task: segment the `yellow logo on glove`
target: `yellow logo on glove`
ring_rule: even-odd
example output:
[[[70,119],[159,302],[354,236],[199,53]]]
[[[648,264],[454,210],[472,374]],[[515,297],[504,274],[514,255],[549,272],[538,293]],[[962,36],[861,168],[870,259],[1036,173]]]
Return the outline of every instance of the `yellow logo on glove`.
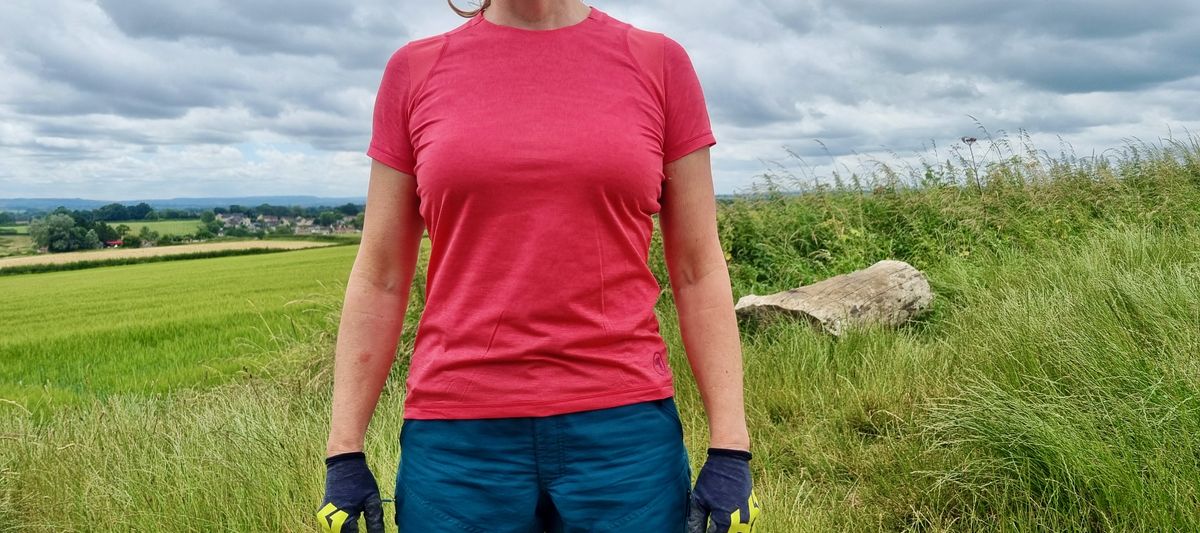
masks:
[[[346,512],[339,509],[332,503],[328,503],[318,511],[317,516],[321,524],[322,531],[329,533],[340,533],[343,525],[349,516]]]
[[[735,509],[730,516],[730,528],[728,533],[752,533],[754,523],[761,513],[761,508],[758,499],[752,490],[748,502],[748,517],[744,523],[742,519],[740,509]]]

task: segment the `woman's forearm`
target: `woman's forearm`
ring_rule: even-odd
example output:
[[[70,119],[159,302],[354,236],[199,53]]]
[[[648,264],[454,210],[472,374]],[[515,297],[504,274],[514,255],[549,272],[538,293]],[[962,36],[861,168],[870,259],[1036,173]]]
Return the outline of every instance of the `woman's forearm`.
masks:
[[[363,449],[365,433],[394,360],[408,298],[408,286],[382,286],[360,271],[356,266],[349,279],[340,321],[336,346],[330,432],[327,447],[327,456]]]
[[[741,346],[727,268],[722,261],[721,268],[713,267],[692,283],[673,288],[683,344],[705,408],[709,425],[711,447],[749,450],[750,439],[746,421],[744,403],[744,385]]]

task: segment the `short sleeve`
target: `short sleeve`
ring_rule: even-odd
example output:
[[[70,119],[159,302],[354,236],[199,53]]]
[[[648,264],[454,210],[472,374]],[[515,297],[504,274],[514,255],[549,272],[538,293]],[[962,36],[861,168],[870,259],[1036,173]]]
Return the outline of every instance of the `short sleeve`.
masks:
[[[665,104],[664,164],[674,161],[698,149],[716,144],[716,140],[712,132],[704,95],[700,82],[687,52],[679,43],[669,37],[665,37],[663,76]]]
[[[399,48],[391,57],[384,70],[374,104],[372,127],[372,133],[367,155],[394,169],[415,176],[415,157],[409,131],[409,97],[410,73],[408,57],[408,46]]]

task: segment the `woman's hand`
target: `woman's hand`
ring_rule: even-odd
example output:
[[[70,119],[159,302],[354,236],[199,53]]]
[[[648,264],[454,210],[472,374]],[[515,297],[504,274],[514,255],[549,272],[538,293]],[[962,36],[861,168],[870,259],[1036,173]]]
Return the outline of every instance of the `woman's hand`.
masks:
[[[688,533],[751,533],[755,522],[761,512],[761,507],[753,491],[749,462],[752,455],[748,451],[714,448],[709,448],[708,457],[698,477],[690,499],[688,517]]]
[[[364,452],[349,452],[329,457],[325,460],[327,469],[325,487],[325,496],[317,516],[322,531],[333,533],[357,533],[360,514],[364,518],[367,533],[382,533],[384,529],[381,499],[376,481],[367,464]]]

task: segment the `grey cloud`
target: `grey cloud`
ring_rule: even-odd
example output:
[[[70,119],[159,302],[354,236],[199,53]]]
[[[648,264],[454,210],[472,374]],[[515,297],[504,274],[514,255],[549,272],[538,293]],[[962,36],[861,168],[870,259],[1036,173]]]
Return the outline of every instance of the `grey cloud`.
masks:
[[[828,6],[850,18],[870,25],[923,27],[948,26],[964,28],[1001,28],[1012,34],[1046,34],[1064,38],[1108,38],[1129,36],[1151,31],[1185,27],[1183,20],[1200,15],[1200,6],[1190,0],[1144,0],[1133,6],[1126,0],[1056,0],[1052,1],[962,0],[951,2],[940,0],[839,0],[826,2]]]
[[[1025,130],[1056,147],[1058,134],[1076,140],[1077,146],[1115,147],[1125,137],[1153,138],[1200,124],[1200,31],[1200,5],[1191,0],[1144,0],[1131,10],[1127,1],[945,0],[698,0],[694,2],[589,0],[618,19],[672,36],[687,47],[703,83],[718,144],[713,156],[717,192],[730,192],[789,147],[813,166],[826,169],[952,143],[963,134],[978,134],[972,115],[994,133]],[[442,2],[298,0],[281,4],[264,0],[8,0],[0,4],[0,155],[0,196],[51,194],[93,195],[98,183],[116,195],[138,196],[298,191],[344,195],[363,194],[368,161],[362,153],[370,131],[370,111],[383,67],[392,52],[407,41],[449,30],[464,22]]]
[[[245,54],[329,55],[350,68],[375,67],[389,56],[378,46],[390,40],[398,46],[410,38],[402,18],[406,6],[382,1],[350,4],[335,0],[308,0],[290,1],[283,5],[278,2],[262,0],[205,0],[187,3],[150,0],[100,0],[100,4],[118,28],[132,38],[149,38],[168,41],[194,41],[203,46],[226,46]]]

